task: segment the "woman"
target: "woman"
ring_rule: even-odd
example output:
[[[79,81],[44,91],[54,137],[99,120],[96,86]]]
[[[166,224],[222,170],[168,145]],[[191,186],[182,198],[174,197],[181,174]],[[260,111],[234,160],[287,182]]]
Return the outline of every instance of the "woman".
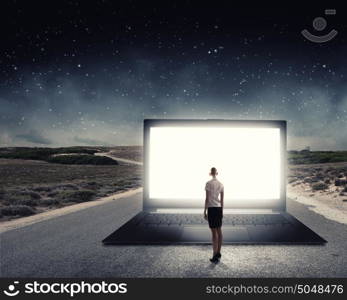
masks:
[[[207,182],[205,188],[206,194],[204,214],[204,218],[208,220],[209,226],[211,230],[212,236],[213,255],[210,261],[214,263],[218,263],[221,256],[221,247],[223,238],[221,229],[222,223],[223,214],[224,198],[224,186],[216,177],[218,174],[217,169],[212,167],[209,175],[213,178]],[[220,198],[218,197],[220,193]]]

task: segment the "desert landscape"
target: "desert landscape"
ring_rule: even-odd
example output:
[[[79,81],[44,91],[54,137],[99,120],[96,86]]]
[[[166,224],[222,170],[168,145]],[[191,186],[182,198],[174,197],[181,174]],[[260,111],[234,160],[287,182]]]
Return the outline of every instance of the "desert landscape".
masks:
[[[79,203],[91,201],[142,186],[142,170],[140,166],[118,162],[110,158],[94,156],[93,154],[98,152],[109,151],[109,149],[100,147],[84,149],[60,148],[58,153],[50,154],[49,158],[44,151],[27,148],[23,149],[13,148],[1,148],[0,155],[0,222],[16,218],[27,216],[54,209]],[[121,152],[126,152],[123,146]],[[132,153],[131,146],[128,152]],[[6,157],[17,157],[15,158],[4,158]]]
[[[347,165],[346,161],[339,163],[311,164],[305,165],[289,166],[289,171],[287,191],[287,195],[297,201],[310,206],[312,203],[311,199],[319,202],[334,210],[345,214],[345,219],[344,223],[347,223],[347,183],[346,185]]]
[[[337,212],[346,214],[344,217],[347,223],[347,151],[316,151],[316,152],[305,150],[300,151],[289,151],[288,156],[288,176],[287,195],[297,201],[309,205],[313,204],[313,199],[328,209],[334,210]]]
[[[1,181],[0,194],[0,218],[1,222],[79,203],[93,201],[121,192],[142,186],[142,166],[138,164],[142,161],[142,146],[120,146],[118,147],[79,147],[57,148],[0,148],[0,177]],[[315,152],[305,150],[301,151],[288,151],[288,196],[298,201],[303,201],[310,198],[325,204],[331,208],[347,214],[347,152],[319,151]],[[125,162],[120,159],[134,161],[134,164]]]

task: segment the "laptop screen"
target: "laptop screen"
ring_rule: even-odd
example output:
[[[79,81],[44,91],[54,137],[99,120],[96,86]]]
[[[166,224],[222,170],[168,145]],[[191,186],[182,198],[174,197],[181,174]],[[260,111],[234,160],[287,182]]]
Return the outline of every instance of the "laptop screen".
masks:
[[[158,207],[202,207],[204,203],[206,182],[212,178],[208,175],[212,166],[218,170],[217,178],[224,186],[224,199],[225,207],[264,207],[271,206],[280,200],[281,196],[282,167],[281,138],[280,128],[276,127],[249,126],[245,125],[235,126],[222,126],[218,125],[210,126],[208,122],[205,126],[187,126],[180,124],[173,126],[154,126],[149,128],[149,142],[147,146],[147,179],[148,199],[154,201]]]

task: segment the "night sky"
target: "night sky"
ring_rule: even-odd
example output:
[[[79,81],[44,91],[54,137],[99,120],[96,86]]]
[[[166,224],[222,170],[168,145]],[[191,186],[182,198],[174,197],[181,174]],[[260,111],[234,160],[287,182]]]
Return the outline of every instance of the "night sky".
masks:
[[[347,150],[347,73],[346,12],[338,7],[316,5],[311,8],[296,5],[273,7],[235,7],[232,1],[209,1],[205,3],[190,1],[170,2],[124,1],[1,1],[0,86],[0,146],[43,146],[48,147],[78,145],[142,145],[142,124],[144,118],[217,118],[240,119],[284,119],[288,121],[288,144],[290,149],[301,149],[309,145],[314,150]],[[338,35],[330,42],[319,44],[308,41],[299,33],[305,28],[318,35],[325,34],[332,29],[338,30]],[[312,28],[313,19],[320,16],[328,20],[326,29],[320,32]],[[336,16],[324,16],[325,8],[337,8]]]

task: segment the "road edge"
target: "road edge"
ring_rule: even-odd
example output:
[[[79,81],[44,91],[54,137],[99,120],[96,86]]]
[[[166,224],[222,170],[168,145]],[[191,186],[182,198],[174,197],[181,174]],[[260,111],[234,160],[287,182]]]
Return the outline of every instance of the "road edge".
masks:
[[[89,208],[105,204],[118,199],[131,196],[142,192],[142,186],[141,188],[131,189],[124,192],[118,193],[113,194],[109,196],[103,197],[93,201],[80,203],[60,208],[55,209],[45,212],[30,216],[12,220],[0,223],[0,233],[3,233],[12,230],[24,227],[43,221],[61,216]]]

